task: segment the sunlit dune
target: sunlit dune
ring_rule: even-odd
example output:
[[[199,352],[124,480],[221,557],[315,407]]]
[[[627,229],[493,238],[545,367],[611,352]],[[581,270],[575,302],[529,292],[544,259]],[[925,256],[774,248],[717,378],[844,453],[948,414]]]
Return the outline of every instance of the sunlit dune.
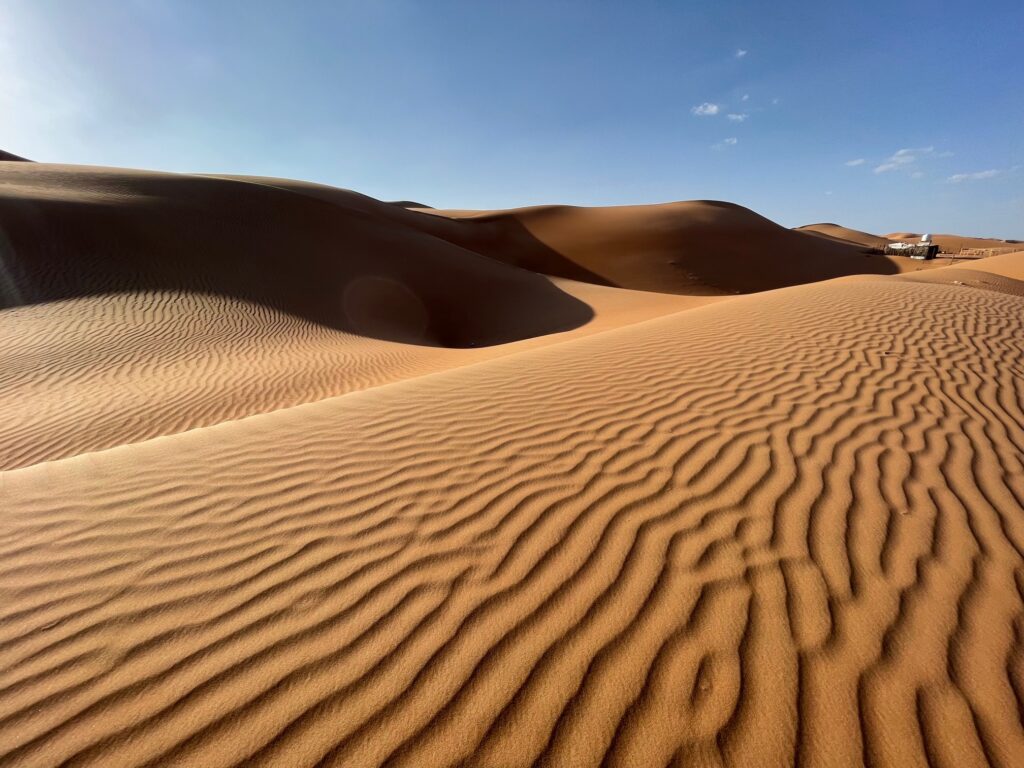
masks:
[[[737,204],[703,201],[604,208],[546,206],[499,211],[433,210],[413,201],[390,203],[323,185],[258,177],[190,175],[4,161],[0,176],[0,765],[21,766],[931,766],[1020,765],[1024,744],[1024,251],[951,264],[874,253],[888,239],[830,224],[789,230]]]

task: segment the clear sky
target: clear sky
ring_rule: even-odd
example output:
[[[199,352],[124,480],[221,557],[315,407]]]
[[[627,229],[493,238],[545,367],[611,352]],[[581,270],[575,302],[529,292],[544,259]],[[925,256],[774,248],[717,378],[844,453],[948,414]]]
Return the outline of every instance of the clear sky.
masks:
[[[913,230],[1024,238],[1024,0],[838,2],[769,0],[681,2],[378,0],[275,2],[250,0],[0,0],[0,148],[34,159],[181,171],[246,173],[300,178],[351,188],[385,199],[412,199],[440,207],[507,207],[538,203],[619,204],[719,198],[743,204],[788,226],[827,220],[873,231]]]

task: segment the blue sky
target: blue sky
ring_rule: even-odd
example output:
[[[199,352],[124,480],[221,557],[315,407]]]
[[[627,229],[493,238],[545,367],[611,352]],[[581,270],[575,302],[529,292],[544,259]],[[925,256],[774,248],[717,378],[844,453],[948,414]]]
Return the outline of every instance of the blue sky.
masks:
[[[279,175],[352,188],[383,199],[412,199],[440,207],[503,207],[552,202],[595,205],[706,199],[734,200],[788,226],[827,220],[877,232],[911,230],[1024,238],[1024,2],[668,2],[501,2],[433,0],[262,2],[256,0],[0,0],[0,148],[38,160],[188,171]]]

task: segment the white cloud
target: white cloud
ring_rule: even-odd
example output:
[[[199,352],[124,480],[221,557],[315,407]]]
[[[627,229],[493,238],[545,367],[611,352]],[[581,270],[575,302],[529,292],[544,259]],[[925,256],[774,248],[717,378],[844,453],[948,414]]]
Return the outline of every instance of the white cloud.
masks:
[[[898,150],[881,164],[874,168],[874,173],[879,174],[900,169],[915,163],[921,157],[932,154],[935,151],[933,146],[917,148],[902,148]]]
[[[906,148],[900,149],[890,157],[890,161],[899,164],[905,164],[913,162],[919,157],[934,152],[934,147],[929,146],[921,148]]]
[[[719,104],[705,102],[691,109],[691,111],[694,115],[701,116],[713,116],[718,114],[721,108]]]
[[[712,149],[718,150],[722,150],[728,147],[734,146],[738,144],[738,139],[734,137],[724,138],[721,142],[712,145]]]
[[[737,49],[735,55],[736,58],[742,58],[746,56],[748,52],[747,50],[743,49]]]
[[[845,165],[849,167],[854,167],[864,165],[866,161],[864,158],[856,158],[858,159],[853,159],[845,162]]]
[[[748,119],[749,115],[745,113],[731,113],[727,115],[727,119],[734,122],[743,122]]]
[[[741,101],[745,101],[744,102],[748,101],[750,97],[749,94],[745,94],[741,97]]]
[[[965,181],[970,181],[988,179],[1000,175],[1002,171],[995,169],[991,169],[978,172],[954,174],[948,178],[948,182],[959,183]]]
[[[738,139],[733,137],[728,138],[724,139],[724,143],[728,145],[735,145],[738,143]]]

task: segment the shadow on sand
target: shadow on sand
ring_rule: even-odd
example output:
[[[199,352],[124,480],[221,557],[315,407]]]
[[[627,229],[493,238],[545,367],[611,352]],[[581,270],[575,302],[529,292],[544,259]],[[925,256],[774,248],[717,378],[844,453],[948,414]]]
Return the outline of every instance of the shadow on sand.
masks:
[[[217,294],[271,307],[338,330],[381,339],[432,346],[463,347],[499,344],[577,328],[593,318],[592,308],[553,285],[546,277],[505,264],[420,230],[281,189],[223,179],[90,169],[63,169],[32,164],[39,172],[21,173],[0,203],[0,306],[7,307],[106,294],[147,291],[188,291]],[[516,235],[533,250],[547,249],[524,230]]]

